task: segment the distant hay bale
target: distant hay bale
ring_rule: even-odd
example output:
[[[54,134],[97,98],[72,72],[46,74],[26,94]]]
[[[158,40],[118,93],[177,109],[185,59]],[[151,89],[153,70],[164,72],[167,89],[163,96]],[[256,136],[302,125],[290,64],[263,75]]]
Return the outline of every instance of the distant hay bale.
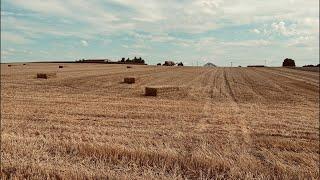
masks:
[[[37,73],[37,78],[43,79],[47,79],[51,77],[55,77],[56,75],[56,73]]]
[[[127,66],[127,68],[132,68],[132,66]]]
[[[43,73],[37,73],[37,78],[47,79],[48,78],[47,74]]]
[[[145,96],[158,96],[160,94],[167,94],[175,92],[180,91],[181,88],[180,87],[172,86],[148,86],[150,87],[145,87]]]
[[[157,88],[153,87],[145,87],[145,95],[148,96],[157,96]]]
[[[131,84],[135,83],[135,77],[125,77],[124,79],[124,83]]]
[[[11,67],[13,65],[8,65],[8,67]]]
[[[25,65],[27,64],[22,64]]]
[[[63,68],[65,66],[59,65],[59,68]]]

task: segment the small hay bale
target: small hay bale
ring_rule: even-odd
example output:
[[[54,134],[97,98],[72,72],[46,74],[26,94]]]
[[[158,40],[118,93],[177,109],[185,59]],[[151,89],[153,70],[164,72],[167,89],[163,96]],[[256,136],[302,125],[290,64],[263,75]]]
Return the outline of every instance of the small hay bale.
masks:
[[[8,67],[11,67],[13,65],[8,65]]]
[[[127,68],[132,68],[132,66],[127,66]]]
[[[59,68],[63,68],[65,66],[59,65]]]
[[[37,73],[37,78],[44,79],[48,79],[48,78],[56,76],[56,74],[54,73]]]
[[[157,96],[157,88],[153,87],[145,87],[145,95],[148,96]]]
[[[47,79],[48,78],[47,74],[43,73],[37,73],[37,78]]]
[[[135,78],[133,77],[125,77],[124,79],[124,83],[131,84],[135,83]]]
[[[27,64],[22,64],[25,65]]]
[[[178,92],[180,89],[180,87],[172,86],[154,86],[150,87],[145,87],[145,95],[147,96],[151,96],[166,95],[174,93],[174,94]]]

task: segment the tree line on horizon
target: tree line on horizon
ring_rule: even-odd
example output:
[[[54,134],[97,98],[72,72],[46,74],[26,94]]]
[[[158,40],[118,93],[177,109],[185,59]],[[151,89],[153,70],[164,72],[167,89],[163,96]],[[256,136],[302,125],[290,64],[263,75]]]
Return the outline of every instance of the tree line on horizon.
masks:
[[[135,57],[133,58],[135,59],[130,60],[130,58],[125,59],[124,57],[118,62],[129,63],[134,63],[141,64],[145,64],[145,60],[140,57],[139,58]]]

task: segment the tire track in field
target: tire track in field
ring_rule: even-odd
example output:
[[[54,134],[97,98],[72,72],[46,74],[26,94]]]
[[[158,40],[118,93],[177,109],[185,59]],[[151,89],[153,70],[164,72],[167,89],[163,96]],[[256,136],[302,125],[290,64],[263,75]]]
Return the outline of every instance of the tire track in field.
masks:
[[[230,96],[231,97],[233,101],[237,103],[238,102],[232,89],[231,88],[229,80],[227,78],[226,73],[226,69],[224,69],[223,73],[224,81]]]
[[[245,85],[249,87],[250,87],[251,91],[252,89],[253,94],[255,94],[259,99],[260,100],[266,101],[265,100],[267,99],[265,95],[266,94],[264,94],[260,91],[259,90],[257,87],[259,86],[255,80],[249,77],[248,72],[245,73],[244,71],[237,71],[237,73],[241,76],[243,80]],[[251,98],[254,100],[255,98],[256,97]]]
[[[241,85],[242,86],[236,89],[240,91],[240,92],[236,93],[242,96],[243,97],[243,94],[252,94],[248,100],[248,98],[244,98],[245,99],[239,98],[245,102],[257,102],[255,101],[264,102],[268,102],[274,100],[274,95],[279,94],[284,91],[281,87],[274,83],[264,76],[261,75],[261,73],[257,72],[252,69],[243,69],[245,68],[238,69],[238,68],[234,71],[238,74],[236,83],[237,85]]]
[[[317,70],[316,72],[310,71],[303,71],[298,69],[292,68],[294,69],[290,68],[285,68],[281,67],[283,68],[269,68],[277,71],[286,72],[292,74],[297,75],[301,77],[302,76],[308,78],[315,79],[319,79],[319,73]]]
[[[221,119],[229,125],[223,127],[224,131],[228,132],[229,141],[228,145],[231,151],[240,151],[250,149],[251,140],[250,133],[248,127],[248,123],[244,120],[243,115],[240,108],[239,103],[235,95],[233,90],[235,87],[231,85],[230,80],[230,73],[234,73],[225,67],[220,71],[214,71],[209,75],[206,76],[210,77],[206,80],[210,84],[206,86],[205,90],[210,92],[209,98],[204,102],[202,112],[202,116],[197,123],[196,128],[199,133],[200,133],[209,128],[208,125],[208,121],[216,122],[216,120],[212,110],[214,105],[213,101],[215,101],[213,91],[217,86],[224,87],[221,91],[227,91],[223,94],[230,98],[224,98],[224,104],[228,107],[225,109],[231,109],[231,112],[225,118]],[[220,80],[218,85],[217,79]],[[242,133],[239,135],[239,131]]]
[[[307,83],[300,83],[305,81],[303,81],[297,80],[291,77],[292,78],[276,73],[275,74],[272,70],[266,69],[260,69],[256,68],[258,69],[253,69],[263,76],[268,79],[276,85],[282,89],[282,98],[281,99],[292,102],[301,102],[312,101],[311,104],[314,101],[318,101],[319,99],[318,92],[319,94],[319,86],[317,86]],[[283,95],[284,93],[285,95],[284,97]],[[305,92],[308,91],[308,93]]]
[[[310,84],[315,86],[319,86],[319,79],[312,78],[306,77],[301,74],[301,76],[298,72],[298,74],[286,71],[281,69],[282,70],[271,68],[267,68],[269,69],[263,69],[264,71],[268,71],[270,73],[274,75],[282,76],[295,81],[303,82],[307,84]]]
[[[248,107],[245,103],[241,102],[241,104],[236,104],[236,107],[232,106],[232,108],[236,113],[232,113],[231,118],[236,119],[238,124],[232,124],[227,128],[230,133],[229,135],[231,148],[236,152],[239,151],[242,153],[243,157],[247,157],[263,164],[270,167],[270,169],[274,167],[274,163],[267,162],[265,157],[259,150],[259,146],[255,146],[255,141],[254,137],[256,136],[255,129],[253,123],[251,123],[251,114],[247,113],[246,111]],[[260,85],[250,78],[251,77],[257,78],[257,82],[266,82],[266,85],[269,86],[273,83],[276,85],[270,87],[280,87],[280,92],[276,92],[281,95],[285,94],[289,94],[292,98],[293,102],[297,102],[296,98],[303,100],[303,97],[298,96],[293,93],[292,95],[285,90],[291,87],[293,91],[298,91],[293,88],[295,86],[290,86],[291,84],[287,82],[281,83],[282,76],[278,76],[277,78],[273,78],[273,74],[267,73],[257,72],[257,74],[252,74],[255,76],[249,76],[252,71],[247,70],[240,75],[239,72],[230,70],[231,71],[227,71],[226,76],[228,78],[232,77],[236,77],[232,80],[241,82],[245,81],[245,85],[249,88],[256,88],[255,86]],[[255,102],[250,102],[257,106],[257,110],[261,109],[265,109],[266,105],[271,105],[267,103],[266,104],[260,103],[260,99]],[[258,88],[252,92],[261,92],[264,88]],[[239,127],[241,130],[241,135],[239,135],[235,130]],[[235,95],[242,95],[238,91],[234,91]],[[241,163],[241,159],[235,159],[236,163]],[[239,88],[231,85],[237,85],[230,83],[232,89]],[[249,79],[246,82],[246,75]],[[271,102],[275,103],[278,101],[273,101]],[[242,141],[241,136],[243,137],[243,141]],[[253,126],[253,129],[249,128]],[[244,140],[244,144],[240,143],[243,142]],[[241,90],[246,90],[245,88]],[[238,149],[242,148],[243,150]],[[235,142],[235,144],[232,143]]]
[[[229,77],[232,77],[232,73],[235,73],[237,76],[234,69],[224,68],[223,74],[224,78],[224,82],[227,88],[229,96],[231,97],[230,106],[232,110],[231,117],[229,117],[233,120],[236,120],[236,122],[231,122],[230,126],[226,127],[226,129],[229,133],[229,137],[231,141],[231,148],[237,150],[239,147],[239,145],[243,145],[247,148],[244,149],[249,149],[250,145],[252,141],[250,135],[249,136],[248,124],[243,116],[243,114],[241,111],[240,105],[234,93],[233,88],[238,88],[234,86],[231,86]],[[241,139],[237,133],[236,134],[236,129],[240,129],[241,133],[241,137],[242,137],[245,143],[243,144],[241,143]],[[237,82],[237,79],[233,80]],[[236,143],[236,145],[233,144]]]
[[[249,68],[251,69],[246,69],[246,73],[248,74],[252,74],[253,77],[259,82],[264,83],[262,84],[256,84],[255,87],[259,87],[260,88],[256,91],[261,91],[265,92],[266,100],[269,101],[274,102],[274,100],[280,100],[284,99],[282,94],[286,94],[285,100],[295,100],[296,96],[290,93],[287,93],[288,89],[285,83],[278,83],[282,81],[278,79],[276,79],[272,74],[267,71],[261,71],[261,69],[257,68]]]
[[[207,74],[206,72],[203,77],[207,77],[208,79],[205,81],[209,84],[203,89],[210,92],[210,96],[206,98],[206,99],[203,105],[202,112],[202,116],[197,123],[196,128],[199,133],[200,133],[205,129],[207,128],[207,121],[211,121],[209,120],[213,119],[212,112],[212,101],[213,93],[212,89],[214,88],[215,78],[218,74],[216,70],[214,69],[210,69]],[[209,73],[211,74],[208,74]]]
[[[193,75],[195,78],[187,83],[186,86],[189,90],[189,95],[193,97],[195,99],[207,99],[208,97],[212,98],[213,93],[212,88],[208,89],[206,84],[208,83],[212,83],[216,82],[215,80],[211,81],[212,80],[207,80],[212,74],[213,73],[217,74],[217,70],[215,69],[206,69],[205,71],[201,72],[201,74],[195,77],[194,75]],[[207,94],[209,91],[209,97],[208,94]]]

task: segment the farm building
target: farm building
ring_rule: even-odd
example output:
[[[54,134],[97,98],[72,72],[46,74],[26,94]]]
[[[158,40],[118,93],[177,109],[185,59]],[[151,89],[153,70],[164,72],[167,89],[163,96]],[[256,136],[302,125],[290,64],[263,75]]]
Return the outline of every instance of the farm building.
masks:
[[[209,62],[205,64],[204,67],[218,67],[214,64]]]
[[[175,63],[172,61],[164,61],[166,62],[162,65],[165,66],[175,66]]]

